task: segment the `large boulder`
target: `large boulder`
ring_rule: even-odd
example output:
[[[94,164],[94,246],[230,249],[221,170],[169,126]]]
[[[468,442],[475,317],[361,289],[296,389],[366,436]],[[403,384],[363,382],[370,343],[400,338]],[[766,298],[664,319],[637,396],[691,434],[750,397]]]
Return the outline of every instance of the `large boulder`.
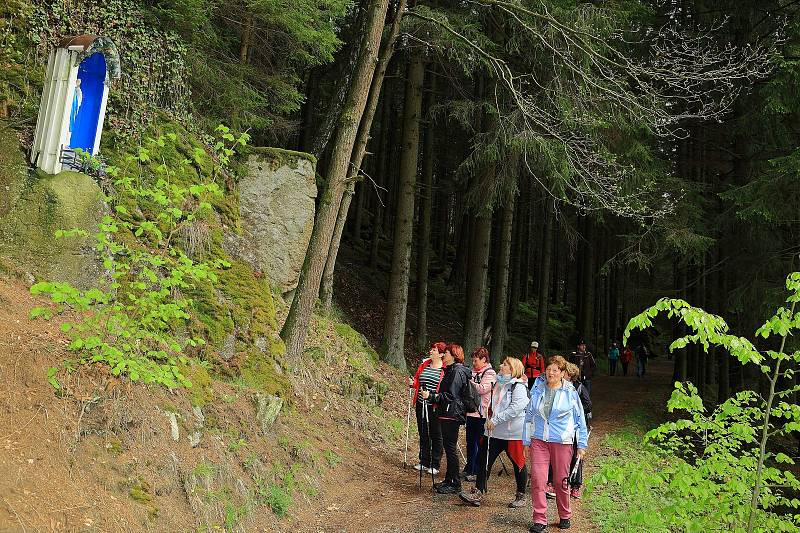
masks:
[[[224,244],[228,253],[248,263],[256,270],[265,273],[273,284],[284,293],[290,292],[296,287],[313,227],[317,192],[315,168],[316,160],[309,154],[272,148],[256,148],[249,158],[247,175],[239,181],[241,233],[226,233]]]
[[[69,282],[83,289],[93,286],[102,271],[93,247],[97,225],[106,211],[103,192],[91,177],[77,172],[63,172],[54,176],[28,170],[16,141],[5,138],[0,141],[0,196],[0,255],[11,260],[18,269],[29,272],[40,279]],[[88,237],[55,238],[56,230],[81,229],[88,233]]]

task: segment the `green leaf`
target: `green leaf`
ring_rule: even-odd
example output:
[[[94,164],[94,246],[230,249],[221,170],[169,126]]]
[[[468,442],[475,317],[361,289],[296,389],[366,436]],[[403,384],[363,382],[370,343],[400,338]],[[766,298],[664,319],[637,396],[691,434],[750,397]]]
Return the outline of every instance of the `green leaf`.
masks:
[[[61,389],[61,386],[56,377],[58,371],[58,367],[49,367],[47,373],[47,380],[50,385],[57,391]]]

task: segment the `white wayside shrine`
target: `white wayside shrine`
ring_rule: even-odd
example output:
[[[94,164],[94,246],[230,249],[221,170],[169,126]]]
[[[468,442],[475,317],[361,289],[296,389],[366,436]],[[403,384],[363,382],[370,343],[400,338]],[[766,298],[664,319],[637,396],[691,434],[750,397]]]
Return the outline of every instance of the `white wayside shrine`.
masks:
[[[83,35],[63,39],[55,50],[50,52],[30,160],[32,164],[49,174],[56,174],[73,162],[78,149],[91,154],[98,154],[107,102],[109,82],[121,76],[119,55],[114,43],[108,38],[92,35]]]

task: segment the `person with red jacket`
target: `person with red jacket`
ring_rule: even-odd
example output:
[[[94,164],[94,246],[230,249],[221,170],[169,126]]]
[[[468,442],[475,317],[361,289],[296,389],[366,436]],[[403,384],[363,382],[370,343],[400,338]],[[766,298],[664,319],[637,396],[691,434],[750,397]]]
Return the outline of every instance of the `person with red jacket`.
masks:
[[[415,408],[419,439],[419,463],[415,466],[415,470],[424,470],[429,473],[438,474],[440,463],[443,453],[443,443],[441,429],[438,419],[433,413],[432,406],[428,406],[429,421],[423,419],[422,398],[420,391],[438,392],[444,373],[443,356],[447,348],[446,342],[437,342],[432,344],[429,353],[430,357],[423,360],[417,369],[413,378],[409,377],[409,387],[414,389],[413,401]],[[430,433],[427,431],[430,426]]]
[[[527,385],[529,392],[537,377],[543,373],[544,373],[545,364],[543,355],[539,352],[539,344],[536,340],[531,343],[529,353],[525,354],[522,359],[524,370],[524,374],[527,379]]]
[[[627,376],[628,366],[631,361],[632,361],[633,357],[633,352],[629,346],[625,346],[624,350],[621,355],[620,358],[624,376]]]

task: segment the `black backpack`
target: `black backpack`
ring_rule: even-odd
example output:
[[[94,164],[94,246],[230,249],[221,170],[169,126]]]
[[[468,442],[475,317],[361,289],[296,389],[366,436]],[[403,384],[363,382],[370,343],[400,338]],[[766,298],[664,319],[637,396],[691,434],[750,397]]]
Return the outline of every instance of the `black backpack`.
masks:
[[[464,395],[463,402],[464,400],[465,413],[479,412],[480,404],[480,398],[474,386],[470,382],[472,379],[471,374],[465,385],[467,389],[467,393]]]

